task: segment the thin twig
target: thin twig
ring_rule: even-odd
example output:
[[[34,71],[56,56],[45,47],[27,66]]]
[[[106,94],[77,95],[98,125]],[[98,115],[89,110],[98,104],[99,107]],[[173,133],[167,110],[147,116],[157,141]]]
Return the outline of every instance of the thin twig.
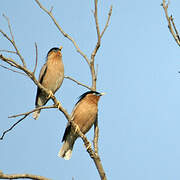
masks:
[[[33,71],[33,75],[35,72],[37,67],[38,57],[38,51],[36,41],[35,43],[36,55],[36,59],[35,66]]]
[[[4,140],[3,139],[6,133],[8,133],[10,131],[18,124],[28,116],[26,115],[20,119],[10,127],[10,128],[3,132],[2,137],[1,135],[0,140]]]
[[[92,89],[95,90],[96,90],[96,86],[97,74],[94,67],[95,57],[99,48],[101,44],[101,39],[109,24],[110,18],[112,14],[112,6],[111,6],[108,14],[108,18],[105,26],[102,32],[103,33],[100,33],[98,21],[97,12],[97,1],[99,0],[94,0],[95,5],[95,9],[94,16],[96,27],[97,35],[97,39],[98,39],[95,47],[92,53],[91,54],[91,61],[90,66],[92,78]]]
[[[70,40],[73,44],[79,54],[85,59],[88,64],[89,66],[90,64],[90,62],[87,56],[82,52],[73,38],[69,35],[63,31],[63,30],[56,20],[52,14],[51,10],[49,11],[38,1],[40,0],[35,0],[38,5],[42,10],[48,14],[56,26],[62,34],[62,35]]]
[[[49,12],[52,13],[54,7],[52,6]]]
[[[93,89],[88,86],[78,81],[73,78],[68,76],[64,76],[64,78],[68,79],[78,84],[79,85],[80,85],[90,90],[91,90]]]
[[[24,116],[20,119],[9,128],[10,129],[5,130],[0,138],[0,140],[4,140],[3,139],[7,132],[8,133],[10,131],[18,124],[28,116],[32,113],[38,110],[46,109],[55,108],[57,107],[54,105],[52,106],[46,106],[35,108],[34,110],[24,113],[11,116],[7,117],[10,118],[15,118],[20,116]]]
[[[13,42],[14,42],[14,38],[11,27],[9,19],[4,13],[3,16],[6,20],[8,22],[8,26],[11,36]]]
[[[16,54],[18,53],[14,51],[4,50],[0,50],[0,52],[4,52],[9,53]]]
[[[1,170],[0,173],[0,179],[23,179],[27,178],[25,179],[40,180],[51,180],[47,178],[42,176],[30,174],[4,174]]]
[[[98,19],[97,10],[97,6],[98,0],[94,0],[95,7],[94,16],[96,27],[97,35],[98,41],[97,45],[98,43],[100,46],[100,41],[101,39],[99,26]]]
[[[175,25],[174,20],[171,14],[170,19],[171,21],[174,29],[177,37],[180,42],[179,32],[178,34],[178,32]]]
[[[23,57],[21,55],[18,49],[14,40],[14,36],[13,35],[12,30],[9,19],[7,16],[3,15],[6,20],[7,20],[8,24],[8,26],[12,39],[9,38],[7,34],[5,34],[1,29],[0,31],[5,37],[9,42],[10,40],[10,42],[13,46],[16,51],[16,52],[20,59],[23,64],[24,67],[26,67],[26,64]]]
[[[101,39],[102,37],[104,34],[104,33],[109,25],[109,23],[112,13],[112,6],[111,4],[110,9],[108,14],[108,18],[105,26],[100,36],[101,36]]]
[[[180,40],[178,32],[173,20],[172,15],[169,17],[168,12],[169,0],[167,4],[165,0],[163,0],[162,4],[161,4],[164,10],[166,18],[168,23],[168,27],[170,32],[178,45],[180,46]]]
[[[7,118],[14,118],[25,115],[29,115],[34,112],[40,110],[45,109],[58,108],[54,105],[50,105],[52,106],[44,106],[36,108],[28,112],[15,115],[10,116]]]
[[[27,76],[25,73],[17,71],[7,67],[0,64],[1,67],[16,73],[23,74],[21,75]]]

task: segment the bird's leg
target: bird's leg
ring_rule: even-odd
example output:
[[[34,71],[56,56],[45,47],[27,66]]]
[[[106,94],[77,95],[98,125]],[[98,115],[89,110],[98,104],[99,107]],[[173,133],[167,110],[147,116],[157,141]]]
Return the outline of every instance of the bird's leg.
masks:
[[[56,105],[58,109],[62,109],[60,108],[62,107],[60,101],[57,101]]]
[[[88,152],[88,149],[92,148],[91,147],[91,143],[89,141],[87,145],[85,145],[85,146]]]
[[[48,99],[54,96],[53,92],[50,90],[49,92]]]

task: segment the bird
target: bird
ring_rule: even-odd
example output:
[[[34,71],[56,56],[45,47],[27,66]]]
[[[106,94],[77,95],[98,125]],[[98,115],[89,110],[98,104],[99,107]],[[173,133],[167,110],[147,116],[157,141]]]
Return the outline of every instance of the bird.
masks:
[[[76,124],[83,134],[86,134],[90,129],[97,119],[98,109],[98,102],[100,98],[100,96],[104,95],[106,93],[100,93],[96,91],[88,91],[86,92],[80,96],[78,101],[75,105],[71,114],[71,121],[72,121]],[[74,129],[68,121],[62,140],[64,143],[58,154],[58,156],[64,158],[65,160],[69,160],[71,158],[72,154],[73,147],[75,142],[78,137],[77,131],[75,130]]]
[[[35,103],[36,108],[43,106],[47,103],[50,98],[50,96],[56,92],[60,87],[63,82],[64,78],[64,67],[62,59],[62,53],[61,55],[62,46],[60,46],[60,48],[55,47],[49,50],[49,51],[47,54],[46,61],[42,68],[41,69],[39,76],[39,80],[40,84],[49,90],[50,94],[49,96],[43,92],[41,90],[38,86],[37,91]],[[40,114],[40,110],[33,112],[33,117],[35,120],[38,119],[38,118]]]

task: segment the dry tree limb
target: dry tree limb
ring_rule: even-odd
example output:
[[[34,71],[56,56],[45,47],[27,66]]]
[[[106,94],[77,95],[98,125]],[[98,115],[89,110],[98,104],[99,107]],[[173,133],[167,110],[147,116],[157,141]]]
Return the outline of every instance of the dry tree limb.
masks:
[[[15,115],[10,116],[7,118],[15,118],[20,116],[24,116],[15,123],[8,129],[3,132],[1,138],[0,136],[0,140],[4,140],[3,139],[7,132],[8,133],[9,132],[17,125],[28,116],[32,113],[38,110],[45,109],[56,108],[56,106],[54,105],[50,106],[45,106],[36,108],[33,110],[28,112]]]
[[[98,21],[98,17],[97,14],[98,14],[97,10],[97,6],[98,0],[94,0],[95,7],[94,16],[96,26],[97,38],[98,39],[95,47],[92,53],[91,54],[90,68],[92,77],[92,89],[96,90],[96,84],[97,76],[96,76],[97,74],[95,70],[94,64],[95,58],[96,55],[99,48],[101,44],[101,40],[109,24],[110,19],[112,14],[112,6],[110,6],[110,9],[108,14],[108,18],[104,28],[102,32],[100,33],[99,25]]]
[[[95,47],[91,55],[91,60],[88,59],[86,55],[82,52],[73,38],[63,31],[63,29],[61,28],[52,14],[52,7],[50,11],[43,7],[39,1],[40,0],[35,0],[35,1],[43,11],[44,11],[49,15],[56,26],[62,34],[72,42],[78,53],[82,56],[83,56],[90,68],[92,77],[92,86],[90,87],[86,86],[88,85],[83,84],[72,78],[68,77],[65,77],[77,83],[78,84],[91,90],[96,90],[97,71],[96,73],[95,70],[94,64],[95,58],[95,56],[99,48],[101,43],[101,39],[109,24],[109,22],[112,12],[112,5],[110,8],[107,21],[105,26],[102,32],[100,33],[98,21],[97,10],[97,0],[94,1],[95,5],[95,9],[94,16],[95,20],[98,39]],[[101,162],[100,157],[98,154],[98,131],[99,133],[98,125],[98,121],[94,124],[95,130],[94,139],[93,144],[94,142],[94,150],[91,148],[90,143],[86,137],[80,130],[77,126],[72,120],[71,122],[71,117],[56,98],[54,95],[51,95],[51,99],[53,100],[54,104],[53,108],[57,108],[61,111],[72,126],[72,127],[78,131],[76,131],[83,141],[90,156],[93,160],[96,166],[100,176],[102,180],[106,180],[107,179]],[[36,62],[35,67],[33,72],[29,71],[26,67],[24,60],[18,50],[16,46],[9,21],[9,19],[7,19],[11,35],[10,39],[1,29],[0,32],[7,39],[7,41],[8,39],[15,49],[17,54],[21,60],[23,64],[23,66],[22,66],[12,59],[6,57],[1,54],[0,55],[0,59],[6,63],[18,69],[23,71],[42,91],[48,95],[50,95],[50,94],[49,90],[43,87],[36,78],[35,79],[34,73],[36,69],[37,59],[37,46],[36,49]],[[20,122],[24,119],[30,114],[27,113],[16,115],[12,117],[15,117],[24,115],[24,117],[19,120]],[[12,128],[17,124],[18,123],[15,123]]]
[[[91,88],[87,88],[95,91],[96,90],[96,86],[97,74],[95,70],[94,63],[96,54],[99,48],[101,43],[101,39],[109,24],[110,19],[112,12],[112,6],[111,6],[108,14],[108,18],[104,28],[102,32],[100,33],[99,25],[98,20],[97,6],[98,0],[94,0],[95,7],[94,16],[96,27],[97,35],[97,39],[98,39],[95,47],[91,55],[91,60],[89,60],[85,54],[80,50],[73,38],[63,31],[63,29],[61,28],[52,14],[52,11],[49,11],[44,7],[42,5],[39,1],[40,0],[35,0],[36,2],[42,10],[48,14],[51,18],[60,32],[72,42],[76,49],[84,58],[88,64],[91,72],[92,80],[92,84]],[[95,151],[90,151],[89,148],[87,150],[90,156],[92,157],[100,175],[101,179],[105,180],[107,179],[101,162],[100,158],[98,154],[98,134],[99,130],[98,128],[98,124],[97,122],[94,124],[95,128],[94,143],[94,147]],[[73,78],[68,78],[80,85],[86,87],[86,84],[85,86],[75,80],[71,79]],[[87,143],[88,144],[83,138],[83,134],[82,134],[79,131],[79,135],[81,134],[81,137],[83,140],[86,146]]]
[[[92,90],[92,88],[80,82],[69,76],[64,76],[64,78],[68,79],[76,83],[77,84],[82,86],[90,90]]]
[[[178,45],[180,46],[180,39],[179,34],[175,25],[174,20],[171,14],[171,16],[168,15],[168,12],[169,0],[166,4],[166,0],[163,0],[162,4],[161,4],[164,10],[166,18],[168,23],[168,27],[170,32]]]
[[[0,50],[0,52],[4,52],[8,53],[17,54],[17,52],[8,50]]]
[[[1,170],[0,172],[0,179],[23,179],[21,178],[25,179],[24,178],[28,179],[37,180],[51,180],[47,178],[42,176],[30,174],[4,174]]]
[[[16,45],[12,31],[11,25],[8,17],[3,14],[3,17],[7,20],[8,24],[8,26],[11,36],[12,39],[11,39],[4,33],[3,32],[1,29],[0,31],[6,38],[7,39],[10,41],[16,51],[17,54],[22,62],[24,67],[26,67],[26,64],[24,59],[21,55]]]
[[[58,23],[52,14],[52,8],[49,12],[39,1],[40,0],[35,0],[38,5],[42,10],[48,14],[58,29],[60,31],[64,37],[68,38],[73,44],[79,54],[85,59],[89,66],[90,64],[90,62],[88,58],[80,49],[75,41],[71,36],[64,32],[64,31],[60,25]]]
[[[16,73],[23,74],[21,75],[28,76],[26,74],[12,69],[7,67],[0,64],[1,67],[5,69],[9,70]]]

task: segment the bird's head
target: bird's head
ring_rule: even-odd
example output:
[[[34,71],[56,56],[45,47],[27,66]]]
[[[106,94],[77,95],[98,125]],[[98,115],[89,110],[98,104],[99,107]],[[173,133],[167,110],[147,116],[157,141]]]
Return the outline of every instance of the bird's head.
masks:
[[[80,96],[78,102],[75,104],[77,104],[82,100],[84,99],[85,100],[91,101],[95,103],[99,103],[98,102],[101,96],[105,94],[106,93],[100,93],[96,91],[89,91],[85,93]]]
[[[49,50],[48,54],[47,55],[47,59],[50,58],[56,58],[54,57],[58,56],[62,57],[61,50],[62,50],[62,46],[60,46],[60,48],[55,47]]]

